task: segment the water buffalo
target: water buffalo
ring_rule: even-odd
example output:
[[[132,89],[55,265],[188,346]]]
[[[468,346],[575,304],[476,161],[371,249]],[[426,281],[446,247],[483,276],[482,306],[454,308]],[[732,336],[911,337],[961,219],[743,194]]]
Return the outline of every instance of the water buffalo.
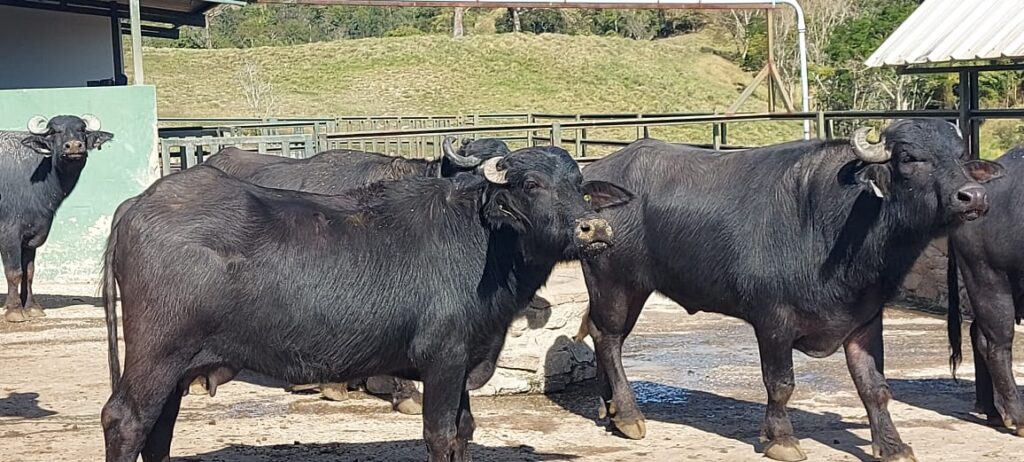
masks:
[[[345,149],[329,150],[305,159],[296,159],[260,154],[231,147],[223,149],[206,160],[205,164],[219,169],[230,174],[265,186],[325,193],[338,192],[377,181],[421,176],[436,177],[450,177],[461,171],[472,171],[482,161],[492,157],[507,155],[510,151],[506,144],[498,139],[463,140],[457,151],[452,145],[453,138],[449,137],[444,140],[442,147],[443,155],[439,160],[409,159],[377,153]]]
[[[949,300],[949,328],[951,351],[951,365],[954,373],[961,359],[961,317],[957,268],[962,272],[974,315],[970,328],[976,375],[976,411],[986,414],[989,423],[1015,427],[1017,436],[1024,436],[1024,407],[1013,375],[1012,350],[1015,323],[1019,324],[1024,315],[1024,236],[1020,231],[1024,226],[1024,145],[1011,150],[996,160],[1006,168],[1007,178],[986,185],[991,208],[986,217],[963,225],[950,233],[950,251],[955,257],[950,269]]]
[[[28,132],[0,131],[0,248],[8,289],[5,306],[4,319],[9,322],[22,322],[34,317],[46,316],[40,306],[33,298],[32,286],[36,251],[46,241],[56,212],[65,198],[73,191],[85,166],[89,151],[100,148],[114,136],[101,130],[100,121],[93,115],[74,116],[62,115],[48,120],[41,116],[33,117],[28,123]]]
[[[607,181],[584,182],[576,163],[562,148],[528,148],[485,161],[476,173],[463,173],[451,179],[419,178],[381,182],[334,196],[260,187],[202,165],[161,179],[121,211],[112,229],[104,259],[103,296],[107,318],[109,358],[113,392],[102,412],[107,461],[167,460],[183,389],[200,375],[214,388],[247,368],[292,383],[322,383],[385,374],[424,381],[424,433],[430,460],[468,460],[467,446],[474,429],[467,388],[486,381],[492,368],[514,315],[525,307],[559,261],[595,255],[611,246],[612,229],[592,209],[627,203],[633,195]],[[119,372],[115,301],[119,286],[122,301],[125,353],[123,376]]]
[[[913,460],[912,449],[901,441],[886,408],[891,395],[883,374],[882,309],[929,241],[960,222],[980,217],[987,209],[986,191],[978,182],[1000,174],[1000,165],[978,160],[962,166],[958,159],[965,147],[955,127],[941,120],[898,121],[885,129],[880,143],[867,143],[868,129],[856,130],[852,140],[815,140],[723,153],[644,139],[584,168],[585,179],[615,182],[637,194],[635,201],[604,213],[616,233],[617,247],[582,264],[590,296],[588,330],[594,339],[599,366],[600,416],[610,416],[614,426],[629,438],[643,438],[646,427],[621,363],[621,348],[652,291],[661,292],[692,312],[709,311],[741,318],[755,327],[768,401],[762,436],[768,442],[764,453],[775,460],[804,460],[785,407],[794,389],[792,349],[814,357],[830,356],[843,345],[849,369],[870,418],[873,449],[883,460]]]
[[[472,171],[483,161],[493,157],[506,155],[510,152],[506,144],[498,139],[463,140],[458,150],[453,149],[453,137],[447,137],[442,144],[443,156],[437,160],[410,159],[369,152],[350,150],[328,150],[306,159],[295,159],[259,154],[231,147],[223,149],[204,163],[261,186],[327,194],[333,194],[378,181],[415,177],[450,177],[461,171]],[[420,414],[422,398],[413,382],[396,378],[384,380],[388,387],[393,409],[405,414]],[[317,388],[329,399],[338,400],[347,398],[348,384],[305,384],[291,387],[295,391]]]

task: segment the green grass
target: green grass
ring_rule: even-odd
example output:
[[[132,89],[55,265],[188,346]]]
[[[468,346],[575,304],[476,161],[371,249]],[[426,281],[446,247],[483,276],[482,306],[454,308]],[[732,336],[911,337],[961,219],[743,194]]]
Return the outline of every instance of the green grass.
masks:
[[[157,48],[144,50],[147,80],[156,84],[160,117],[233,117],[253,115],[246,103],[236,75],[244,62],[255,62],[274,85],[277,103],[274,116],[405,115],[511,112],[599,113],[604,112],[724,112],[753,76],[711,51],[723,43],[704,33],[655,41],[641,41],[612,37],[512,34],[470,36],[458,40],[439,35],[335,41],[298,46],[243,49],[194,50]],[[798,123],[756,123],[730,126],[730,143],[759,144],[797,138],[800,134]],[[654,128],[651,135],[681,141],[710,142],[710,129],[707,125],[682,128]],[[741,110],[763,112],[767,110],[763,88]],[[591,137],[629,137],[633,130],[592,132]]]

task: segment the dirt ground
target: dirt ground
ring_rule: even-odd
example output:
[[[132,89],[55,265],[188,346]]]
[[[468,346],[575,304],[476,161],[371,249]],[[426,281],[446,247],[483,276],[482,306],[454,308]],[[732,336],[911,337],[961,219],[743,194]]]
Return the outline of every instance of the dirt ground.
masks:
[[[478,426],[472,452],[477,461],[763,460],[757,438],[764,409],[764,396],[753,329],[738,321],[709,313],[690,316],[665,299],[652,299],[626,349],[626,367],[648,420],[646,440],[624,440],[596,422],[596,400],[585,387],[557,395],[475,398],[473,404]],[[93,286],[37,287],[40,299],[49,317],[18,325],[0,323],[0,461],[103,460],[103,437],[98,414],[109,393],[103,314]],[[184,399],[171,454],[181,461],[400,461],[425,459],[420,418],[393,414],[385,400],[357,393],[347,402],[327,402],[314,395],[289,394],[269,381],[253,377],[223,385],[215,398],[192,395]],[[886,317],[887,376],[897,399],[889,408],[902,435],[922,461],[955,460],[1024,460],[1024,441],[1005,430],[988,427],[969,412],[973,404],[973,367],[969,357],[960,370],[961,382],[953,383],[948,372],[944,320],[932,315],[892,307]],[[810,461],[871,461],[868,422],[847,372],[842,353],[819,361],[795,352],[797,389],[790,406],[794,426]]]

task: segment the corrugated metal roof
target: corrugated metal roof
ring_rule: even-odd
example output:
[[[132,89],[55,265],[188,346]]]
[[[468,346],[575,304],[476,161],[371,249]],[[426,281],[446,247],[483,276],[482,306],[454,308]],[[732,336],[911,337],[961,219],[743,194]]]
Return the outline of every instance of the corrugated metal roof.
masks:
[[[1011,58],[1024,59],[1024,0],[927,0],[864,62],[868,67],[920,65]]]

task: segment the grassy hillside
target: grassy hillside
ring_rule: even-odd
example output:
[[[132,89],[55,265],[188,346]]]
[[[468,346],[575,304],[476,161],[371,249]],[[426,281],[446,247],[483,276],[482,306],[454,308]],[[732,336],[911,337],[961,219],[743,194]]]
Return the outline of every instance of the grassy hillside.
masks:
[[[470,36],[457,40],[438,35],[337,41],[289,47],[205,50],[145,49],[146,78],[157,85],[159,112],[161,117],[184,116],[203,117],[252,115],[238,80],[238,71],[247,61],[257,64],[262,76],[274,84],[275,116],[452,114],[482,112],[622,112],[725,111],[752,76],[711,51],[717,44],[710,34],[694,34],[666,40],[640,41],[611,37],[548,35],[503,34]],[[732,128],[730,134],[732,142],[758,143],[798,137],[797,124],[760,124]],[[708,141],[707,127],[693,130],[656,129],[655,136]],[[759,92],[743,109],[749,111],[765,111],[764,92]]]

